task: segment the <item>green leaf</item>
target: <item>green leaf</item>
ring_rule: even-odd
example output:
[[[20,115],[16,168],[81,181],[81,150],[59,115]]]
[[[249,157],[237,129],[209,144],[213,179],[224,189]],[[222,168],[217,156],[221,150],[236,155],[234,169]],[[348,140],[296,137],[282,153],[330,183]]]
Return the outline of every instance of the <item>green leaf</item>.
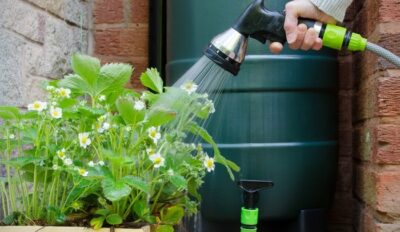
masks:
[[[78,112],[82,114],[84,116],[90,118],[97,118],[105,114],[106,112],[106,111],[102,109],[98,109],[85,106],[81,106],[79,107],[78,108]]]
[[[70,107],[71,107],[77,104],[78,100],[77,102],[77,99],[73,98],[66,98],[62,99],[59,103],[60,107],[64,109]]]
[[[81,54],[75,53],[72,57],[71,64],[73,71],[81,77],[91,86],[95,86],[97,79],[99,75],[101,65],[99,60],[96,58]]]
[[[188,183],[187,185],[187,180],[182,176],[178,174],[175,174],[170,177],[171,184],[172,183],[176,188],[181,189],[187,189]]]
[[[162,93],[163,91],[163,82],[161,78],[159,73],[158,73],[157,69],[153,68],[149,69],[147,69],[146,72],[142,73],[140,79],[142,84],[152,90],[158,93]]]
[[[149,114],[146,121],[147,121],[148,125],[153,126],[159,126],[167,123],[172,120],[176,117],[176,112],[172,111],[157,107],[158,108],[153,108]]]
[[[141,200],[136,202],[135,203],[133,207],[133,212],[140,218],[144,218],[145,216],[150,214],[150,209],[146,201],[145,200]]]
[[[18,213],[13,213],[9,215],[8,215],[2,219],[2,222],[6,225],[10,225],[17,221],[18,215]]]
[[[59,87],[69,88],[70,89],[76,92],[80,93],[84,93],[92,95],[94,94],[94,90],[93,89],[88,82],[78,75],[74,74],[71,74],[66,76],[57,83]]]
[[[93,218],[90,222],[90,226],[94,228],[93,229],[97,230],[101,228],[102,228],[105,218],[104,216],[100,216],[102,217]]]
[[[130,185],[130,186],[139,190],[143,192],[148,193],[150,192],[150,187],[148,183],[139,177],[128,175],[130,176],[125,176],[120,180],[122,181],[126,184]]]
[[[140,121],[144,119],[145,112],[144,110],[138,111],[134,109],[134,103],[133,99],[124,97],[123,98],[119,98],[116,103],[116,106],[119,113],[124,120],[126,124],[135,124]]]
[[[23,119],[39,119],[39,114],[35,111],[27,111],[25,112],[21,115],[22,120]]]
[[[191,179],[188,183],[188,192],[199,201],[201,201],[202,198],[198,191],[199,185],[194,179]]]
[[[158,225],[156,228],[156,232],[174,232],[174,230],[173,226],[169,225]]]
[[[109,223],[111,225],[117,225],[122,223],[123,221],[122,217],[120,215],[116,214],[111,214],[107,216],[106,219],[107,223]]]
[[[107,209],[99,209],[95,211],[95,215],[107,216],[108,215],[112,212],[111,211]]]
[[[122,181],[121,180],[117,181],[111,178],[106,178],[102,180],[102,186],[104,194],[107,199],[111,201],[117,201],[123,198],[128,196],[131,192],[132,191],[131,187],[130,187]]]
[[[214,157],[216,162],[223,164],[226,168],[229,174],[231,179],[234,180],[234,176],[232,172],[232,170],[238,172],[240,169],[236,164],[231,161],[229,161],[222,156],[217,145],[210,134],[203,128],[196,124],[197,123],[191,122],[193,123],[189,123],[187,128],[186,129],[193,134],[196,135],[200,136],[201,138],[212,146],[214,153]]]
[[[28,164],[34,164],[36,165],[40,163],[43,159],[44,158],[39,157],[35,157],[27,156],[25,157],[16,157],[9,160],[0,160],[0,163],[6,164],[19,169]]]
[[[13,119],[18,119],[22,116],[21,115],[18,108],[17,107],[5,106],[0,106],[0,118],[2,118],[6,120]]]
[[[171,206],[173,207],[164,208],[162,209],[161,214],[161,219],[162,223],[170,224],[175,225],[173,224],[178,224],[183,217],[184,215],[184,209],[180,206]]]
[[[107,64],[102,67],[101,66],[99,80],[98,78],[97,94],[104,94],[115,91],[117,89],[123,88],[128,82],[130,79],[132,75],[133,69],[131,65],[118,63],[110,63],[112,64]]]
[[[144,91],[142,95],[142,99],[149,103],[151,105],[158,100],[158,99],[160,95],[161,94],[155,94],[149,91]]]

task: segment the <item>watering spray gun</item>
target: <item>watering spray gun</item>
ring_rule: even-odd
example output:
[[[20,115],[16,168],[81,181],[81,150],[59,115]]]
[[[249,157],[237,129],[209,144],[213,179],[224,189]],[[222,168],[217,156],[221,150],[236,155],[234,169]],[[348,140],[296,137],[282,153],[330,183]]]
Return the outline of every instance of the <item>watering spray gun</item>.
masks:
[[[224,69],[236,76],[240,70],[240,66],[245,57],[248,43],[248,37],[253,38],[264,44],[267,41],[285,43],[286,39],[285,31],[283,27],[285,18],[284,14],[278,12],[270,11],[264,7],[264,0],[254,0],[247,8],[237,21],[234,26],[221,34],[217,35],[211,42],[204,52],[207,57]],[[313,20],[305,19],[300,19],[298,24],[304,24],[309,28],[314,28],[319,36],[323,40],[323,46],[339,50],[346,48],[351,51],[363,51],[368,50],[390,61],[398,67],[400,67],[400,58],[389,51],[367,41],[367,39],[356,33],[353,33],[345,28],[330,24],[325,24]]]

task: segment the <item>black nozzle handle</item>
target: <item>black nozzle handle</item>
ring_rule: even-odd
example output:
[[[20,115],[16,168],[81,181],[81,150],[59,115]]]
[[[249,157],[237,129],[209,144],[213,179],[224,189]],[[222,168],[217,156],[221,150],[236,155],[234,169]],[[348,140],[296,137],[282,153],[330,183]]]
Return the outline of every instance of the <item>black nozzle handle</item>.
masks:
[[[249,36],[261,42],[262,43],[266,43],[267,40],[273,42],[277,42],[286,43],[286,37],[285,32],[283,27],[285,18],[283,14],[278,12],[270,11],[264,7],[264,0],[254,0],[247,8],[239,18],[233,28],[237,31],[245,36]]]
[[[279,42],[283,44],[286,42],[286,34],[284,28],[285,15],[283,13],[272,11],[270,11],[264,7],[264,0],[254,0],[247,8],[244,12],[239,18],[233,28],[245,36],[249,36],[255,39],[264,44],[268,41],[273,42]],[[305,24],[308,28],[312,28],[316,23],[316,21],[308,19],[303,19],[299,19],[299,24]],[[321,32],[320,35],[321,38]]]

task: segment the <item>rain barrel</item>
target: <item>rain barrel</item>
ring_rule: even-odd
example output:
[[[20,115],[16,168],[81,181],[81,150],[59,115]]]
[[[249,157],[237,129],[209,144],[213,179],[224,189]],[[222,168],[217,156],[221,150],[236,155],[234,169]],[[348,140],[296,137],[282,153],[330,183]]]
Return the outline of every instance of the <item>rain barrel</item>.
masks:
[[[337,159],[337,68],[336,53],[330,50],[315,52],[293,51],[287,48],[279,55],[270,54],[266,46],[252,39],[249,44],[247,55],[239,75],[228,80],[223,87],[223,92],[215,113],[210,120],[207,129],[217,142],[223,154],[241,167],[241,171],[235,175],[237,179],[269,180],[274,182],[274,187],[259,194],[260,221],[268,223],[297,221],[303,210],[328,209],[334,190]],[[213,37],[230,28],[251,0],[167,0],[166,5],[166,73],[167,83],[171,85],[202,56],[202,52]],[[222,225],[221,229],[207,229],[202,231],[236,231],[227,228],[228,225],[235,225],[240,222],[240,209],[242,205],[242,192],[230,178],[222,166],[217,166],[215,172],[208,175],[202,188],[201,216],[204,224]],[[283,11],[286,1],[282,0],[265,1],[266,7],[271,10]],[[275,231],[286,231],[281,228]]]

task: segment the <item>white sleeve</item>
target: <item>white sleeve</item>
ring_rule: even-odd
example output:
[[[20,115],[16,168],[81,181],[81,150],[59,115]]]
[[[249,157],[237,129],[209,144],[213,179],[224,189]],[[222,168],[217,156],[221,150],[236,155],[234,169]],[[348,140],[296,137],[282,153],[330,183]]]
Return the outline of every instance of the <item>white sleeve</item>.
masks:
[[[337,20],[341,22],[343,21],[346,11],[350,4],[351,4],[352,0],[309,0],[322,11],[327,14],[333,17]]]

